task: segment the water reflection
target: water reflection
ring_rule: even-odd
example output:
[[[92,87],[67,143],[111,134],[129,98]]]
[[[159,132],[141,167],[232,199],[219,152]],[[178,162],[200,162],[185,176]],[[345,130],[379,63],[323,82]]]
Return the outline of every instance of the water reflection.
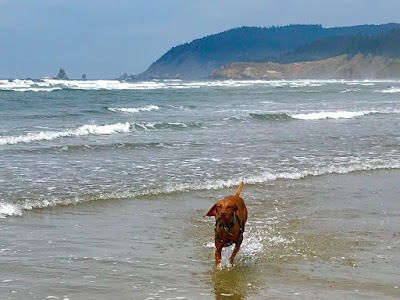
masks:
[[[256,273],[251,267],[245,266],[239,266],[228,269],[218,270],[212,271],[211,278],[214,290],[215,299],[218,300],[223,299],[227,299],[242,300],[247,298],[257,284],[257,278]]]

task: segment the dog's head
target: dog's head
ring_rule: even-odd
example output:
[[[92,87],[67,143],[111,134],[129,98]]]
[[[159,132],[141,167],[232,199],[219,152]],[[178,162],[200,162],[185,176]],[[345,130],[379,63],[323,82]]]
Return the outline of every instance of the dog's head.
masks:
[[[230,199],[226,198],[219,201],[211,207],[211,208],[205,216],[215,216],[216,221],[218,221],[224,225],[227,225],[231,223],[234,217],[237,212],[238,208]]]

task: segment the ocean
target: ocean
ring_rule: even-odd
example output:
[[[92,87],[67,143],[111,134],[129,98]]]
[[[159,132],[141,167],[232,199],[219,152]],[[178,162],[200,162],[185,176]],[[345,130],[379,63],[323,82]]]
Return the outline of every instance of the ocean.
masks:
[[[400,168],[400,81],[299,80],[295,81],[193,81],[165,80],[142,82],[121,82],[113,80],[0,80],[0,299],[343,299],[400,299],[400,213],[399,190]],[[226,264],[231,248],[224,249],[222,270],[214,270],[214,219],[202,217],[216,201],[234,192],[241,179],[245,183],[242,195],[250,211],[243,244],[233,267]]]

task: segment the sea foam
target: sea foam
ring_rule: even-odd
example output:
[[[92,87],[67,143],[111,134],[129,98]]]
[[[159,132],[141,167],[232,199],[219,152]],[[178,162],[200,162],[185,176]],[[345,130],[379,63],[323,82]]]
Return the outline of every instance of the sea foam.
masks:
[[[108,135],[133,132],[134,131],[158,131],[183,130],[189,128],[205,128],[205,125],[198,123],[190,123],[188,124],[176,122],[143,123],[132,123],[126,122],[124,123],[118,123],[102,125],[90,124],[84,125],[75,129],[68,129],[60,131],[45,131],[30,133],[18,136],[0,136],[0,145],[12,145],[20,143],[28,143],[44,141],[49,141],[61,138],[75,137],[91,135]]]
[[[0,202],[0,218],[5,218],[8,216],[18,216],[22,215],[22,211],[17,205],[10,203],[4,202]]]
[[[392,81],[355,81],[333,80],[241,80],[190,81],[172,80],[135,81],[129,82],[115,80],[61,80],[45,78],[41,80],[21,80],[17,79],[11,80],[0,80],[0,91],[37,92],[50,92],[58,90],[144,90],[167,89],[195,89],[209,87],[221,87],[226,88],[268,86],[279,88],[283,87],[296,88],[303,88],[305,87],[316,88],[330,84],[338,84],[364,86],[375,85],[376,82],[394,82]],[[397,92],[398,88],[394,88],[384,92],[390,93]]]
[[[192,180],[186,183],[168,182],[162,185],[158,185],[151,188],[145,187],[140,188],[136,187],[129,189],[91,194],[84,194],[76,196],[66,196],[62,197],[54,196],[50,196],[38,199],[30,199],[20,200],[19,204],[0,203],[0,218],[5,218],[8,216],[19,216],[25,211],[50,207],[72,205],[99,200],[120,199],[127,199],[146,196],[156,196],[177,193],[206,190],[217,190],[235,187],[241,182],[242,178],[246,184],[251,185],[264,184],[272,181],[281,180],[297,180],[311,176],[321,176],[331,174],[346,174],[354,172],[361,171],[392,169],[400,169],[400,162],[395,158],[391,161],[384,161],[374,160],[350,164],[346,166],[340,165],[335,166],[317,167],[309,169],[288,171],[266,172],[255,175],[243,175],[237,178],[212,180]],[[250,254],[256,252],[262,251],[263,243],[255,234],[249,245],[243,249]],[[287,243],[291,241],[273,239],[266,242],[270,243]]]
[[[250,113],[249,116],[254,119],[266,121],[287,121],[295,119],[300,120],[313,120],[336,119],[349,119],[358,117],[365,116],[376,113],[396,113],[396,111],[345,111],[339,110],[341,111],[330,111],[308,112],[300,113],[278,112],[266,112],[268,113],[256,112]]]
[[[373,111],[334,111],[330,112],[317,112],[309,113],[291,114],[291,117],[295,119],[308,120],[312,120],[333,119],[349,119],[366,115],[373,113],[375,112]]]
[[[378,90],[375,92],[388,93],[400,93],[400,87],[392,87],[382,90]]]
[[[18,136],[6,136],[0,137],[0,145],[36,142],[36,141],[51,140],[66,137],[73,137],[89,135],[109,135],[115,133],[125,133],[130,131],[131,124],[127,122],[125,123],[119,123],[103,125],[88,124],[75,129],[70,129],[62,131],[44,131],[36,133],[29,133],[24,135]]]
[[[147,106],[135,108],[108,108],[109,111],[120,113],[136,113],[148,111],[159,110],[159,106],[153,105],[147,105]]]

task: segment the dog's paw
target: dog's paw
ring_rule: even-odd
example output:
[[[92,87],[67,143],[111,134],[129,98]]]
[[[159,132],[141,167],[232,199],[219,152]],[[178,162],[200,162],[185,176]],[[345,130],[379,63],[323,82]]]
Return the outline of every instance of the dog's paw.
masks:
[[[234,267],[234,263],[228,262],[226,266],[227,269],[229,270],[233,268]]]

